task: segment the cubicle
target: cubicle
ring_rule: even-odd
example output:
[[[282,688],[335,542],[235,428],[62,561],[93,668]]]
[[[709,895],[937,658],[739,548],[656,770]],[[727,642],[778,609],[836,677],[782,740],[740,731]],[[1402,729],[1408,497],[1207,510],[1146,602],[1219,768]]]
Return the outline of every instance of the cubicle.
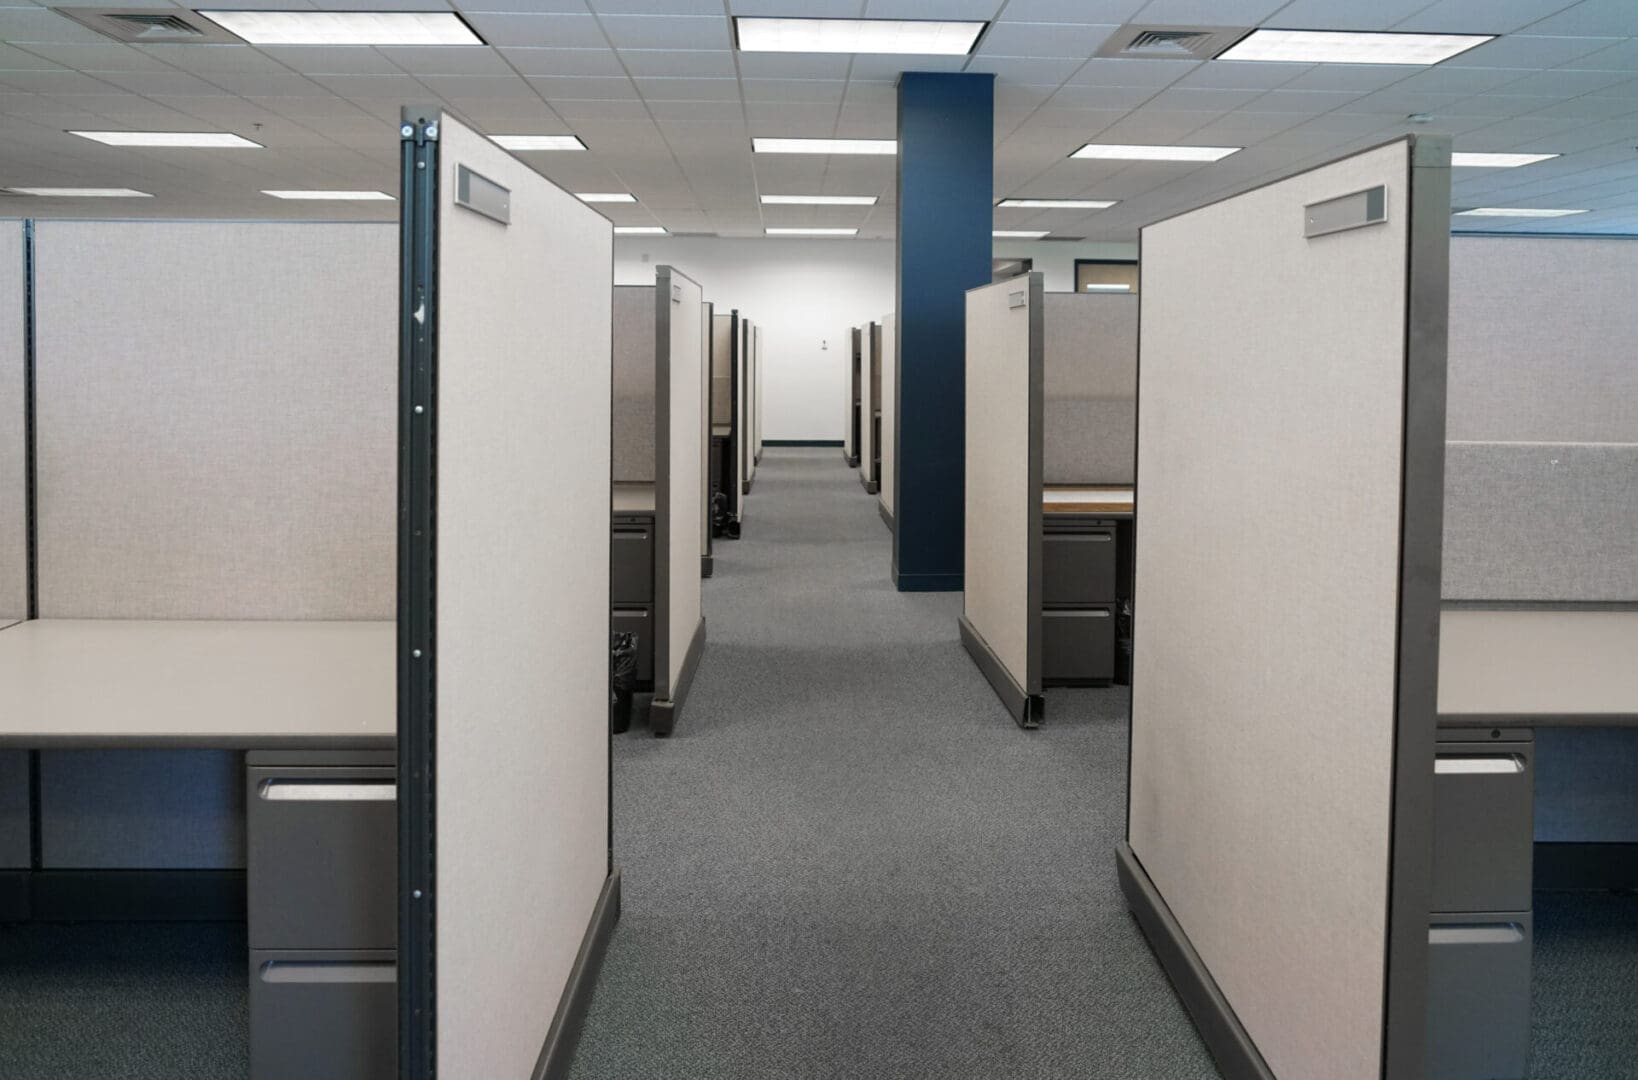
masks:
[[[700,366],[702,405],[702,436],[700,443],[701,513],[700,518],[701,552],[701,577],[711,577],[714,571],[714,558],[711,515],[712,496],[715,489],[712,482],[713,404],[713,369],[715,357],[715,324],[714,303],[704,300],[701,313],[701,352],[703,360]]]
[[[754,453],[752,465],[752,473],[753,481],[762,457],[764,448],[763,421],[764,411],[764,373],[763,328],[759,325],[753,325],[753,441]]]
[[[1445,934],[1459,951],[1485,939],[1467,926],[1433,926],[1434,737],[1437,702],[1450,170],[1448,139],[1403,138],[1149,226],[1142,231],[1141,361],[1137,389],[1137,533],[1128,824],[1116,861],[1126,899],[1226,1076],[1355,1080],[1428,1076],[1431,964]],[[1257,251],[1257,273],[1245,273],[1245,252]]]
[[[0,221],[0,630],[27,617],[29,610],[27,405],[25,234],[28,225],[20,221]],[[28,898],[12,871],[27,871],[31,862],[30,796],[30,753],[0,749],[0,919],[18,917],[27,912]]]
[[[733,539],[738,537],[743,508],[739,443],[740,431],[737,406],[741,376],[741,337],[739,312],[714,313],[711,360],[712,380],[711,405],[711,447],[712,533],[717,538]]]
[[[872,321],[860,328],[861,353],[859,366],[860,374],[859,425],[860,441],[858,468],[860,483],[868,494],[878,494],[880,486],[881,346],[881,325]]]
[[[1124,680],[1130,620],[1137,308],[1135,297],[1044,292],[1039,273],[1004,280],[968,292],[964,532],[967,548],[961,637],[1012,717],[1023,727],[1037,726],[1044,714],[1044,689],[1053,686],[1104,686]]]
[[[761,328],[750,319],[742,319],[741,394],[739,401],[739,426],[742,433],[739,444],[743,494],[749,494],[753,487],[760,454],[759,415],[760,392],[759,388]]]
[[[610,504],[602,467],[562,477],[545,462],[608,453],[610,272],[613,236],[606,221],[480,136],[434,113],[405,117],[400,228],[375,224],[61,220],[34,223],[11,260],[12,225],[0,230],[0,400],[9,402],[18,360],[30,372],[24,456],[33,496],[25,522],[27,620],[0,630],[0,761],[24,761],[20,843],[9,775],[0,812],[0,907],[7,919],[55,922],[245,921],[248,1027],[183,1035],[247,1042],[251,1080],[304,1076],[379,1078],[454,1073],[512,1076],[565,1068],[619,899],[608,830],[607,543],[582,527]],[[11,1015],[18,1041],[57,1041],[63,1054],[150,1053],[55,1026],[31,1027],[26,1003]],[[0,598],[15,598],[14,541],[0,533]],[[0,477],[13,471],[17,431],[0,408]],[[126,957],[108,957],[108,975],[144,992]],[[19,355],[12,314],[26,310],[33,334]],[[161,1044],[179,1033],[153,1027],[128,1037]],[[217,993],[220,983],[165,992]]]
[[[855,327],[849,331],[850,350],[844,377],[843,457],[850,467],[858,468],[863,438],[862,431],[862,365],[864,345],[863,328]]]
[[[707,528],[705,502],[709,440],[707,424],[709,356],[700,286],[672,267],[660,266],[653,286],[616,286],[613,301],[614,406],[610,598],[614,629],[637,634],[637,688],[654,695],[649,709],[650,729],[658,736],[670,735],[683,707],[705,640],[700,579],[703,568],[697,539]]]
[[[896,314],[889,313],[881,319],[881,346],[880,447],[879,490],[878,507],[880,515],[890,531],[895,528],[895,508],[897,401],[897,329]]]

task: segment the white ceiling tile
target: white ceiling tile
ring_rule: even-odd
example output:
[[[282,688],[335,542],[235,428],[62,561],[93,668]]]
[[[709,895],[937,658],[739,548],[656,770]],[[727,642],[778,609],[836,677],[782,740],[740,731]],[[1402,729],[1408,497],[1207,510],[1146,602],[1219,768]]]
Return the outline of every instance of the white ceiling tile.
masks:
[[[1509,87],[1506,92],[1514,92],[1510,87],[1529,73],[1521,69],[1508,68],[1454,67],[1442,65],[1408,77],[1394,84],[1392,89],[1403,92],[1460,93],[1476,94],[1492,91],[1502,87]]]
[[[844,54],[744,53],[739,53],[738,60],[740,74],[746,78],[815,79],[846,79],[852,65],[852,56]]]
[[[472,47],[458,48],[428,46],[394,47],[381,48],[381,53],[411,75],[503,75],[514,73],[501,55],[493,49]]]
[[[670,77],[733,77],[736,73],[731,52],[724,51],[637,50],[620,50],[619,56],[633,76]]]
[[[896,82],[904,71],[922,72],[956,72],[962,69],[968,58],[963,56],[910,56],[872,55],[856,55],[851,70],[851,77],[855,79]]]
[[[858,17],[862,14],[864,0],[730,0],[729,5],[734,15],[783,17],[846,18]]]
[[[766,102],[826,103],[840,104],[848,85],[844,80],[767,79],[747,79],[742,80],[745,101]]]
[[[590,10],[584,0],[451,0],[451,5],[464,13],[483,12],[560,13],[585,13]]]
[[[1563,66],[1574,69],[1591,69],[1630,72],[1638,71],[1638,38],[1611,45],[1603,50],[1587,54]]]
[[[1310,115],[1320,115],[1358,99],[1361,95],[1354,92],[1330,92],[1318,90],[1304,90],[1282,89],[1266,93],[1247,106],[1248,110],[1258,112],[1293,112]]]
[[[1142,7],[1146,0],[1010,0],[999,17],[1004,21],[1087,23],[1117,25],[1123,24]]]
[[[119,72],[169,70],[169,66],[130,46],[112,42],[98,44],[81,43],[39,44],[28,46],[26,54],[22,49],[0,46],[0,68],[49,66],[58,64],[88,73],[111,71]]]
[[[1396,25],[1394,29],[1404,32],[1505,34],[1514,32],[1565,7],[1567,0],[1439,0]]]
[[[106,44],[109,39],[81,24],[48,8],[32,7],[0,7],[0,39],[12,43],[73,43]]]
[[[1443,63],[1456,66],[1507,67],[1542,69],[1573,61],[1618,43],[1612,38],[1557,36],[1509,35],[1479,46]]]
[[[1028,84],[1059,84],[1077,71],[1083,63],[1082,58],[1044,58],[1021,56],[980,55],[973,58],[965,69],[970,72],[988,72],[998,76],[998,87],[1004,81]]]
[[[504,58],[519,74],[527,76],[578,77],[625,77],[625,69],[612,49],[607,48],[567,49],[541,48],[504,48],[499,51]]]
[[[608,44],[596,18],[589,14],[557,13],[485,13],[473,12],[466,15],[476,31],[493,47],[599,48]]]
[[[1294,0],[1279,10],[1273,21],[1283,28],[1314,30],[1360,30],[1367,31],[1386,30],[1399,21],[1416,13],[1428,5],[1429,0],[1371,0],[1367,4],[1355,0]]]
[[[270,56],[251,46],[223,44],[174,45],[141,45],[133,46],[155,59],[177,68],[201,74],[218,72],[237,73],[262,72],[282,72],[290,70]]]
[[[1585,94],[1597,94],[1610,88],[1629,81],[1636,72],[1555,69],[1538,73],[1508,84],[1504,90],[1510,94],[1538,94],[1561,98]]]
[[[645,105],[640,101],[608,100],[563,100],[553,102],[552,107],[563,119],[573,124],[586,120],[632,120],[648,120],[649,114]]]
[[[229,92],[221,87],[195,75],[170,69],[153,71],[100,73],[96,78],[135,94],[146,95],[168,94],[173,95],[187,95],[192,94],[217,95]],[[7,75],[0,71],[0,80],[7,80]]]
[[[371,99],[396,99],[401,102],[409,102],[425,90],[422,84],[409,75],[401,73],[394,74],[342,75],[313,75],[312,79],[315,83],[348,100]]]
[[[737,105],[741,99],[738,80],[730,78],[639,78],[634,81],[639,93],[645,100],[656,101],[720,102],[731,101]]]
[[[252,72],[248,73],[218,72],[210,75],[208,83],[220,89],[243,96],[308,96],[331,97],[329,91],[306,76],[287,72],[277,73]],[[104,75],[111,80],[118,76]]]
[[[838,108],[833,105],[823,105],[780,103],[753,103],[745,104],[746,117],[753,131],[760,136],[828,137],[837,118]],[[893,137],[891,131],[878,136],[885,138]]]
[[[1638,36],[1638,11],[1630,0],[1580,0],[1580,2],[1529,26],[1531,34],[1629,37]]]
[[[647,99],[648,111],[668,134],[672,131],[671,124],[716,125],[728,127],[732,130],[743,130],[742,106],[737,99],[730,102],[679,98],[675,99]]]
[[[844,99],[850,103],[864,103],[896,105],[898,98],[898,90],[895,83],[889,82],[866,80],[856,78],[848,81]]]
[[[1590,96],[1585,96],[1563,101],[1559,101],[1536,110],[1529,115],[1538,118],[1553,118],[1569,120],[1607,120],[1619,117],[1629,117],[1638,112],[1638,99],[1601,98]]]
[[[106,92],[111,88],[111,84],[94,77],[77,72],[60,70],[40,70],[0,71],[0,85],[11,89],[33,93],[56,94],[74,93],[91,94]]]
[[[1173,87],[1160,91],[1144,107],[1167,110],[1225,112],[1246,105],[1261,96],[1261,91],[1248,90],[1202,89]]]
[[[728,21],[724,16],[609,15],[599,18],[611,44],[620,49],[673,49],[726,50],[732,47]]]
[[[588,0],[589,6],[595,11],[602,14],[687,15],[708,15],[720,13],[723,9],[722,0]]]
[[[1369,92],[1388,86],[1425,70],[1419,66],[1387,65],[1320,64],[1297,76],[1281,88],[1285,90],[1304,90]]]
[[[623,76],[615,77],[536,77],[528,79],[530,83],[547,101],[588,100],[634,100],[640,97],[632,80]]]
[[[1095,87],[1070,85],[1059,89],[1043,108],[1050,111],[1063,108],[1082,109],[1126,110],[1135,108],[1154,98],[1159,91],[1146,87],[1128,88],[1099,86]]]
[[[525,80],[516,76],[456,75],[433,75],[420,77],[419,81],[442,97],[449,99],[472,97],[493,100],[503,99],[537,101],[540,97]]]
[[[1201,25],[1250,26],[1260,23],[1283,7],[1288,0],[1152,0],[1131,20],[1145,24],[1182,26]]]
[[[1098,58],[1090,60],[1069,80],[1070,84],[1123,87],[1151,87],[1156,89],[1171,84],[1202,65],[1200,61]]]
[[[263,54],[292,70],[305,74],[370,75],[398,74],[401,69],[376,49],[367,47],[333,46],[272,46],[259,49]]]
[[[1268,90],[1283,86],[1313,70],[1317,66],[1307,64],[1222,61],[1213,61],[1200,65],[1172,85],[1181,88],[1232,89],[1239,90]]]
[[[950,20],[989,20],[994,18],[998,9],[1002,6],[1001,0],[935,0],[936,6],[925,0],[868,0],[865,14],[872,18],[904,19],[931,18]]]

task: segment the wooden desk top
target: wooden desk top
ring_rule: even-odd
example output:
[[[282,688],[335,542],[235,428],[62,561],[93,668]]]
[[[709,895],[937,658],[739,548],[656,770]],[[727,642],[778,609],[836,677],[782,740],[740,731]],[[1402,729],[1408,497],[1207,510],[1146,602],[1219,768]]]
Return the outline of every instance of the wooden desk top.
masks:
[[[1442,612],[1438,700],[1439,724],[1447,726],[1638,726],[1638,611],[1492,610],[1449,607]]]
[[[1100,514],[1122,516],[1130,516],[1134,509],[1135,492],[1131,486],[1103,485],[1045,485],[1043,489],[1043,512],[1047,514]]]
[[[0,630],[0,747],[79,748],[357,749],[394,747],[396,738],[396,628],[393,622],[33,620]]]
[[[714,423],[711,428],[711,435],[714,437],[728,437],[732,432],[732,425],[728,423]]]
[[[620,514],[653,513],[656,507],[655,485],[651,483],[629,482],[617,482],[612,485],[611,500],[612,513]]]

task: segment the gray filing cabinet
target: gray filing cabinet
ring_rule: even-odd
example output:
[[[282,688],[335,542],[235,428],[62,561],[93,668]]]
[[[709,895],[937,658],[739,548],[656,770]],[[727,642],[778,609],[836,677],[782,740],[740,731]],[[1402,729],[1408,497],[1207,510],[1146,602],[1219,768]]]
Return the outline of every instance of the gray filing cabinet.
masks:
[[[637,633],[637,689],[647,691],[653,690],[654,666],[655,519],[653,513],[617,514],[611,518],[611,578],[610,583],[612,629],[617,632]]]
[[[250,1080],[393,1080],[397,1077],[396,904],[397,870],[397,822],[394,754],[390,751],[257,751],[246,757],[248,934],[250,949]]]
[[[1046,515],[1042,547],[1042,681],[1047,686],[1109,685],[1117,676],[1118,618],[1123,576],[1122,529],[1116,520],[1076,515]]]
[[[1436,752],[1433,825],[1434,869],[1429,937],[1429,1077],[1433,1080],[1521,1080],[1528,1075],[1532,952],[1533,746],[1526,733],[1513,732],[1510,739],[1475,740],[1476,732],[1441,732]]]

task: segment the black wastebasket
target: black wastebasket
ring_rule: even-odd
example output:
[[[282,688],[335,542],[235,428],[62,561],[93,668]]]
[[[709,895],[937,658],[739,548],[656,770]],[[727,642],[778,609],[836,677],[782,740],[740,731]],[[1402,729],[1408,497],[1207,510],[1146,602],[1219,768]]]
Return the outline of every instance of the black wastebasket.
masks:
[[[611,632],[611,732],[623,733],[629,730],[632,717],[637,661],[637,634],[632,632]]]

